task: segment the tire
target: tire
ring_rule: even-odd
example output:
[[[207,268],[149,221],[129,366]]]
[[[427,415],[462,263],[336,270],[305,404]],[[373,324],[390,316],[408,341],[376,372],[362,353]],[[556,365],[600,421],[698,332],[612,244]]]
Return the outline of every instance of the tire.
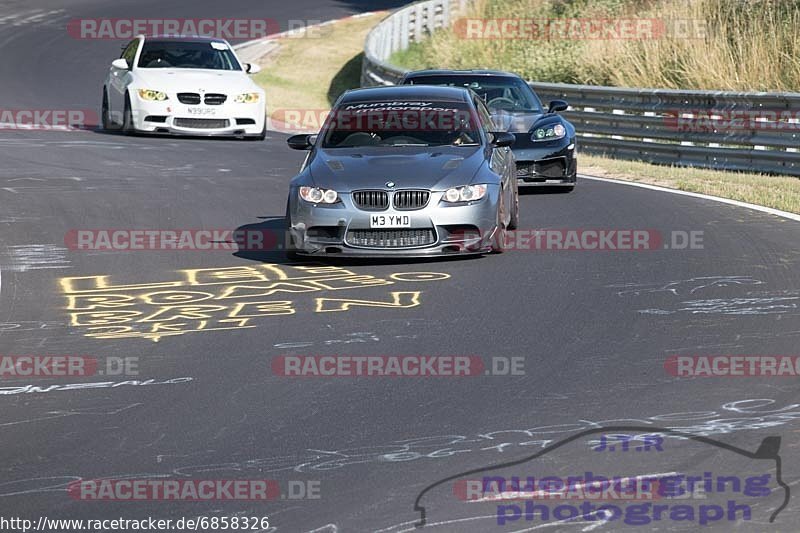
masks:
[[[111,120],[108,102],[107,90],[104,87],[101,108],[101,125],[103,130],[109,131],[114,129],[114,125],[112,120]]]
[[[250,141],[252,142],[257,141],[261,141],[265,140],[266,136],[266,123],[261,132],[257,134],[240,135],[236,136],[237,139],[242,140]]]
[[[505,252],[504,247],[506,240],[506,234],[507,228],[503,221],[505,216],[504,195],[502,190],[501,190],[497,213],[497,226],[491,243],[492,252],[497,254]]]
[[[261,132],[260,133],[257,137],[254,137],[255,140],[261,141],[265,140],[267,132],[266,124],[266,120],[265,118],[265,122]]]
[[[573,191],[577,182],[577,161],[573,160],[573,171],[570,177],[572,181],[572,186],[563,187],[563,193],[569,193]]]
[[[515,191],[514,198],[514,206],[512,210],[511,217],[509,224],[507,229],[512,230],[516,230],[519,225],[519,196],[518,191]]]
[[[133,124],[131,107],[130,98],[128,93],[126,93],[125,100],[125,105],[123,115],[123,122],[121,128],[122,132],[127,135],[131,135],[135,134],[135,130]]]
[[[296,251],[289,231],[291,227],[289,209],[289,201],[287,198],[284,220],[285,237],[284,248],[287,259],[291,261],[298,261],[302,259],[300,255]]]

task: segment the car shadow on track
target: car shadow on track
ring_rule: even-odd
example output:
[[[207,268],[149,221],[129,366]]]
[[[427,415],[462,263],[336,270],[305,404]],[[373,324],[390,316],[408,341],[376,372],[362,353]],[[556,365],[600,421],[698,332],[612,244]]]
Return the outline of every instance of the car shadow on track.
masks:
[[[519,192],[520,196],[544,195],[559,194],[564,194],[573,192],[573,189],[561,186],[536,186],[532,187],[526,186],[519,186]]]
[[[263,221],[255,223],[242,225],[236,229],[238,250],[232,254],[236,257],[252,261],[274,264],[299,265],[316,264],[326,264],[340,266],[417,264],[473,260],[483,257],[482,255],[449,256],[441,257],[419,258],[361,258],[324,256],[326,257],[300,256],[292,254],[284,216],[266,216],[260,217]]]

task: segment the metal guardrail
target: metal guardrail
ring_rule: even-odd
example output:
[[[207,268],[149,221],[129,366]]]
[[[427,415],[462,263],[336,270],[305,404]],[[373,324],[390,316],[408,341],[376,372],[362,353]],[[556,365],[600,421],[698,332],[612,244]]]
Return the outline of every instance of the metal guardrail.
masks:
[[[450,25],[456,14],[465,12],[469,0],[424,0],[399,9],[386,18],[370,31],[365,43],[365,57],[362,65],[361,86],[390,85],[396,84],[406,71],[387,62],[393,53],[407,49],[411,43],[421,41],[436,30]]]
[[[530,82],[542,100],[563,99],[571,105],[563,115],[575,125],[578,132],[580,150],[619,159],[640,160],[653,163],[800,176],[800,93],[755,93],[625,88]],[[450,25],[468,6],[468,0],[427,0],[400,9],[373,28],[366,39],[361,81],[363,86],[392,85],[400,80],[406,70],[388,63],[392,54],[424,38],[437,29]]]

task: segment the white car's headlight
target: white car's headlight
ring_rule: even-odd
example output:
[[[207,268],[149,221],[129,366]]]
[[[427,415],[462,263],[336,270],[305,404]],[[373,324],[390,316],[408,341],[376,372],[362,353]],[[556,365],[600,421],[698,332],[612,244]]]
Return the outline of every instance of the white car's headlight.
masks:
[[[148,89],[139,89],[138,93],[141,99],[149,101],[164,101],[169,98],[165,92]]]
[[[260,93],[244,93],[236,96],[234,100],[235,103],[258,103],[260,99]]]
[[[566,133],[565,127],[561,124],[556,124],[552,126],[547,126],[535,129],[532,136],[532,140],[537,141],[547,141],[559,139],[564,137]]]
[[[304,186],[299,188],[299,195],[301,199],[311,203],[317,203],[332,204],[338,202],[338,195],[336,191],[328,189],[323,189],[312,187],[306,187]]]
[[[453,203],[467,202],[479,200],[485,196],[487,191],[487,185],[483,184],[477,184],[451,188],[447,190],[443,196],[442,200],[446,202]]]

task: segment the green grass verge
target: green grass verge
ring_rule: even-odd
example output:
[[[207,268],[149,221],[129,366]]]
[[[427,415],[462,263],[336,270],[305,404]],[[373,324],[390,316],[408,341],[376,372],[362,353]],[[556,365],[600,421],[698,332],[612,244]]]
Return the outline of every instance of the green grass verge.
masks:
[[[773,176],[760,174],[725,172],[707,169],[654,165],[642,162],[617,160],[581,153],[578,160],[579,173],[596,176],[650,184],[691,192],[701,193],[740,201],[800,214],[800,179],[792,177]]]
[[[279,49],[268,56],[260,64],[264,70],[255,76],[255,81],[266,90],[268,113],[273,117],[285,110],[326,110],[344,90],[360,86],[359,82],[364,40],[370,29],[385,17],[387,13],[378,13],[370,16],[349,19],[322,27],[305,37],[288,37],[281,39]]]

